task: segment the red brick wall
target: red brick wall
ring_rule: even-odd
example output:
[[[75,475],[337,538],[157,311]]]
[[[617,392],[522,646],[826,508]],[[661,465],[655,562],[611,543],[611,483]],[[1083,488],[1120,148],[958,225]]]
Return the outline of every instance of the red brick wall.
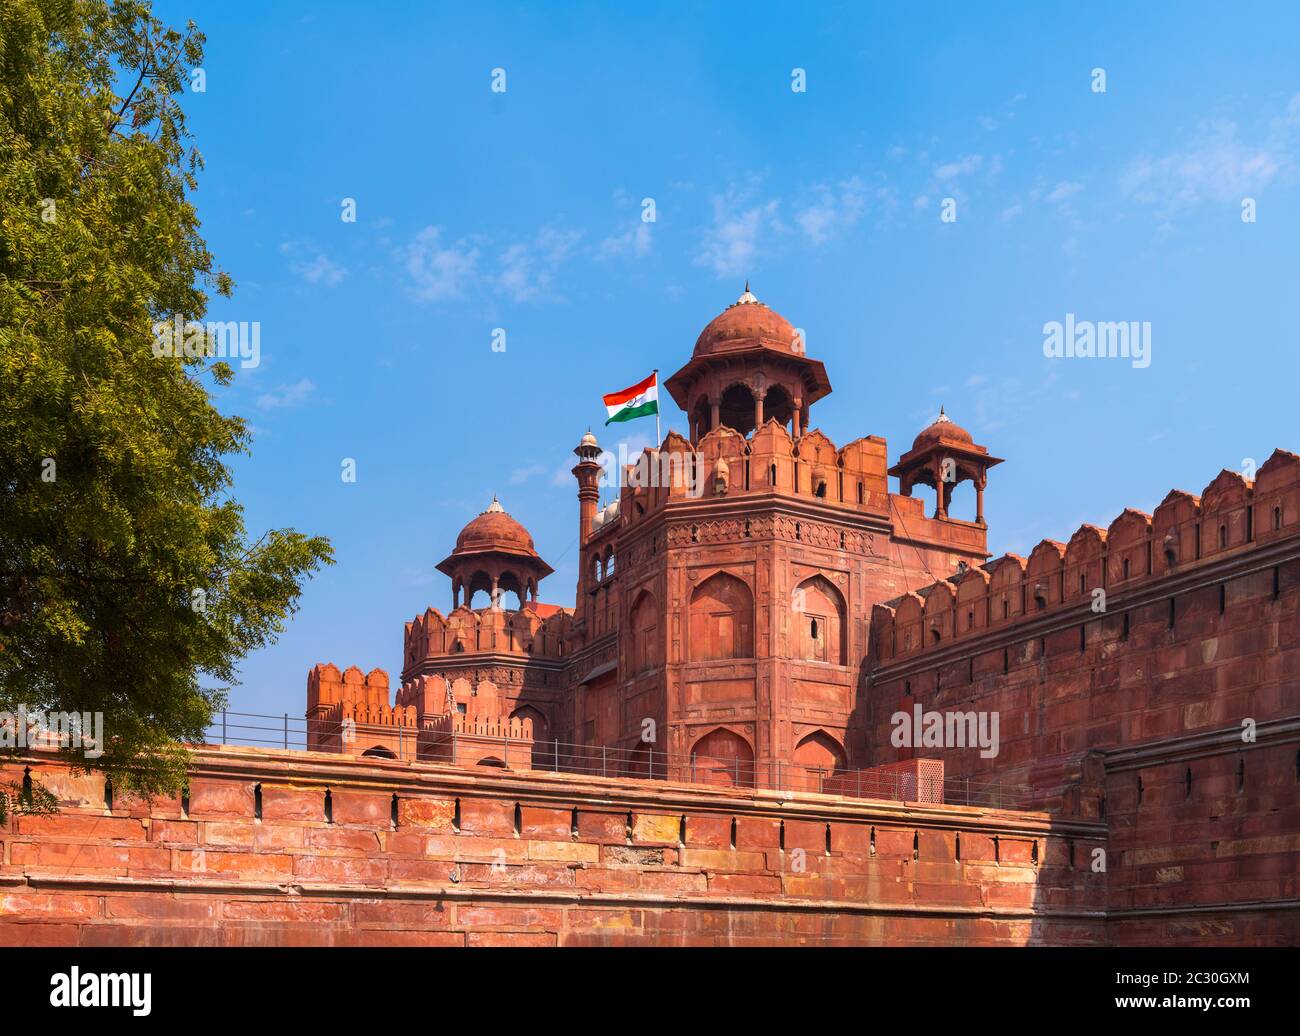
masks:
[[[1085,822],[1050,823],[1046,815],[748,791],[531,773],[481,773],[436,766],[233,748],[199,751],[187,799],[126,802],[119,793],[107,813],[102,778],[76,775],[49,760],[29,760],[33,777],[60,798],[57,816],[11,816],[0,832],[0,945],[201,944],[563,945],[648,943],[679,945],[806,943],[964,944],[1095,943],[1101,941],[1106,880],[1087,865],[1102,829]],[[0,780],[21,780],[22,767],[9,765]],[[398,799],[398,825],[391,824],[393,795]],[[333,822],[326,819],[325,790],[329,790]]]

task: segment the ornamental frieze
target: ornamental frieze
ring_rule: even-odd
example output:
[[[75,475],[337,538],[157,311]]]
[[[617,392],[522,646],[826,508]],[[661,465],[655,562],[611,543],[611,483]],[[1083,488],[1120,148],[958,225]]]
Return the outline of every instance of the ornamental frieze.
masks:
[[[675,524],[668,527],[668,546],[678,548],[698,544],[743,542],[749,539],[777,539],[829,550],[842,550],[849,553],[877,556],[874,534],[839,528],[829,524],[781,515],[746,519],[732,518]]]

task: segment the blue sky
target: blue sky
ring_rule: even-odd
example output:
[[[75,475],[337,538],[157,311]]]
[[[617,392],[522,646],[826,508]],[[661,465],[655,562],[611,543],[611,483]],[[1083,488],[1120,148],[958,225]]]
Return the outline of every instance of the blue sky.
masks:
[[[262,363],[221,393],[219,405],[251,420],[254,452],[233,465],[251,531],[283,525],[330,536],[339,562],[312,581],[285,636],[246,662],[232,708],[302,715],[306,670],[317,661],[399,670],[402,624],[429,605],[449,608],[450,585],[432,569],[496,492],[557,570],[541,587],[543,600],[572,604],[577,527],[571,448],[590,424],[606,446],[649,442],[650,421],[606,432],[600,395],[684,363],[701,328],[751,281],[756,294],[806,331],[808,352],[825,362],[835,392],[813,408],[813,421],[837,443],[879,433],[896,459],[940,406],[1006,462],[991,473],[986,505],[992,552],[1027,552],[1043,537],[1066,539],[1082,521],[1107,525],[1126,505],[1151,510],[1173,486],[1197,492],[1219,472],[1300,444],[1295,418],[1297,240],[1300,236],[1300,12],[1292,5],[847,5],[465,4],[217,3],[163,1],[156,11],[175,25],[192,17],[207,34],[206,91],[186,101],[207,167],[195,196],[209,245],[239,286],[210,316],[261,322]],[[1153,362],[1045,358],[1042,326],[1069,313],[1095,321],[1150,321]],[[340,220],[342,199],[356,199],[356,223]],[[1257,222],[1241,221],[1244,197],[1256,198]],[[505,69],[506,93],[491,93],[492,69]],[[356,459],[357,482],[341,481],[343,458]],[[806,70],[807,92],[791,91],[792,69]],[[940,221],[943,199],[956,201],[957,222]],[[1106,92],[1092,91],[1092,69],[1105,69]],[[640,220],[645,197],[655,199],[656,222]],[[491,350],[496,327],[506,329],[506,352]],[[669,402],[664,429],[686,424]],[[966,486],[955,510],[974,511]]]

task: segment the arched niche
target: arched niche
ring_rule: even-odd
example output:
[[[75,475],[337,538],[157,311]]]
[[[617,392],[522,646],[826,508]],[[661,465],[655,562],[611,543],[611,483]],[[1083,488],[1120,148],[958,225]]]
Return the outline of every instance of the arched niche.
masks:
[[[647,590],[642,590],[636,597],[629,615],[630,645],[630,671],[634,674],[645,672],[660,664],[659,625],[659,609],[654,595]]]
[[[802,660],[822,662],[842,666],[847,664],[846,603],[838,588],[824,576],[816,575],[802,581],[794,591],[792,609],[794,614],[795,656]]]
[[[843,749],[835,738],[823,730],[817,730],[805,736],[798,742],[794,754],[794,763],[803,768],[829,774],[843,771],[846,766],[846,756]]]
[[[696,742],[691,754],[691,772],[693,781],[732,787],[744,787],[753,786],[755,777],[754,754],[748,742],[740,735],[729,729],[720,727],[708,732]]]
[[[692,593],[689,608],[689,657],[692,662],[731,658],[752,658],[754,653],[754,605],[752,593],[745,582],[729,573],[719,572],[704,581]]]
[[[556,750],[553,741],[550,725],[544,713],[533,705],[521,705],[511,713],[510,719],[517,721],[531,720],[533,741],[532,769],[545,769],[549,765],[554,763]]]

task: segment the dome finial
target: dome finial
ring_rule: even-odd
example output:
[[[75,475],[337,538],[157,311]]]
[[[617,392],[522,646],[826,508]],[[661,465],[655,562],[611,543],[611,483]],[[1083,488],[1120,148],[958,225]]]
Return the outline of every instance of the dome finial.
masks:
[[[494,492],[492,501],[485,513],[489,513],[504,512],[504,509],[500,503],[495,493]]]
[[[760,301],[751,292],[748,277],[745,281],[744,291],[737,301],[737,305],[758,303]]]
[[[940,413],[936,423],[950,423],[950,419],[946,415],[944,407],[941,403]]]

